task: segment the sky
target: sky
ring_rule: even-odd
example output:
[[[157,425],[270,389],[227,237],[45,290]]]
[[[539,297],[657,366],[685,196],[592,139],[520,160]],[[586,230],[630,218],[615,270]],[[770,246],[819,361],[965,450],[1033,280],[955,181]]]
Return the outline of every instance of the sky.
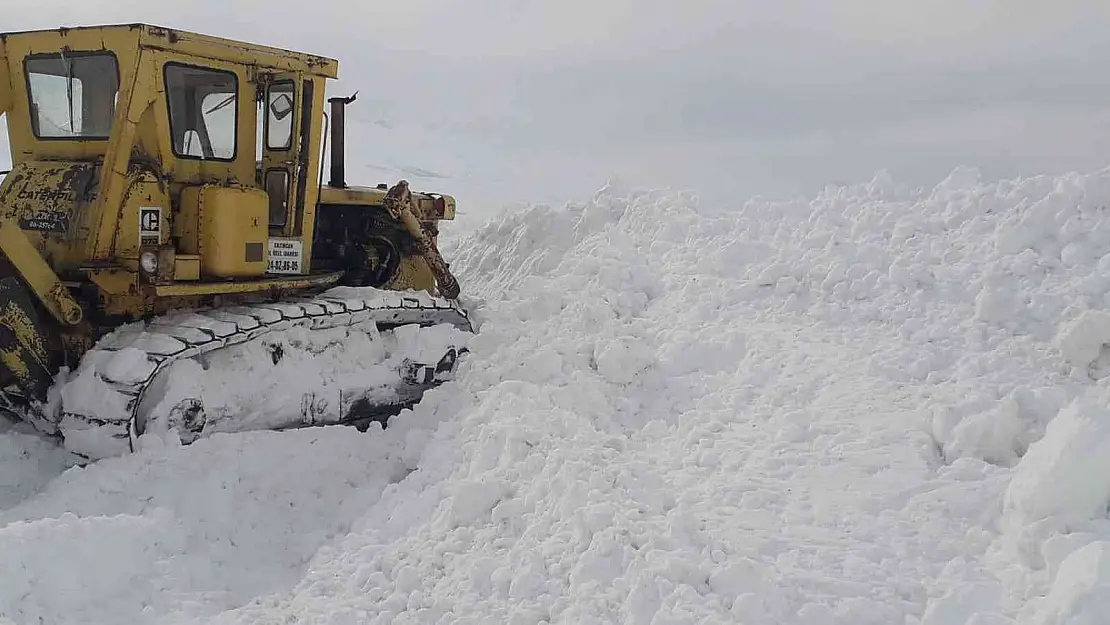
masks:
[[[910,185],[932,185],[957,166],[979,167],[986,178],[1097,169],[1110,165],[1110,37],[1110,4],[1102,0],[885,0],[690,0],[524,1],[408,0],[402,3],[312,2],[312,15],[303,15],[305,3],[293,0],[153,3],[142,0],[37,1],[33,8],[6,9],[3,30],[143,21],[327,55],[341,61],[335,94],[360,93],[350,112],[349,181],[375,184],[406,176],[419,188],[455,194],[468,223],[508,205],[533,201],[559,203],[584,199],[613,177],[633,186],[693,189],[707,202],[727,208],[755,195],[778,197],[811,195],[830,183],[867,182],[879,169]]]

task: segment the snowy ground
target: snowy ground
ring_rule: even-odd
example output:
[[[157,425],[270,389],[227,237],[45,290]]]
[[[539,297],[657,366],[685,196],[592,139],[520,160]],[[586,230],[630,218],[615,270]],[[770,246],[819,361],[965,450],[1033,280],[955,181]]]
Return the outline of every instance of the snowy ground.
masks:
[[[215,436],[188,447],[166,447],[67,471],[65,456],[16,428],[0,431],[0,623],[240,623],[775,623],[787,625],[1054,625],[1095,623],[1110,611],[1110,390],[1106,386],[1110,291],[1110,172],[987,183],[962,168],[932,189],[904,190],[881,174],[869,184],[831,188],[809,202],[775,203],[753,200],[727,214],[683,194],[604,189],[588,202],[558,208],[536,207],[497,218],[447,249],[482,324],[457,380],[434,391],[387,430],[362,434],[343,428]]]

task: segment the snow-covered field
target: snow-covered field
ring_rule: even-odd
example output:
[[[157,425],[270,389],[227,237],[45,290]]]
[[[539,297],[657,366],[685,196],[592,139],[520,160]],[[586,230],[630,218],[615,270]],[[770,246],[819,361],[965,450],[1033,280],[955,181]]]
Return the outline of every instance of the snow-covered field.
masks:
[[[337,428],[212,436],[187,447],[166,446],[68,471],[65,455],[14,425],[0,434],[0,623],[456,623],[892,625],[1072,625],[1102,623],[1110,613],[1110,355],[1099,350],[1110,332],[1110,171],[987,183],[959,168],[933,189],[904,189],[880,173],[871,183],[831,188],[809,201],[700,207],[693,195],[606,188],[581,205],[531,208],[498,217],[446,249],[481,325],[458,376],[381,432]]]

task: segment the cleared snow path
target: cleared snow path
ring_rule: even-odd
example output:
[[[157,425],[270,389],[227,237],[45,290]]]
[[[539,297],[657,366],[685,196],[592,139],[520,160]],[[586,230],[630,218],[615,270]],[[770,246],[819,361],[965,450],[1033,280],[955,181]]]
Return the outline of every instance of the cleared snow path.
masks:
[[[1098,345],[1110,339],[1110,317],[1098,316],[1110,287],[1101,258],[1110,258],[1110,173],[985,184],[961,168],[931,191],[900,189],[884,176],[856,187],[832,188],[813,200],[777,204],[754,199],[734,213],[710,213],[685,195],[604,190],[590,203],[556,209],[539,207],[495,220],[448,251],[482,322],[457,381],[438,389],[384,433],[362,435],[340,428],[308,432],[223,436],[182,449],[153,450],[62,475],[0,516],[0,615],[21,622],[250,623],[771,623],[787,625],[1077,625],[1104,613],[1109,574],[1110,436]]]

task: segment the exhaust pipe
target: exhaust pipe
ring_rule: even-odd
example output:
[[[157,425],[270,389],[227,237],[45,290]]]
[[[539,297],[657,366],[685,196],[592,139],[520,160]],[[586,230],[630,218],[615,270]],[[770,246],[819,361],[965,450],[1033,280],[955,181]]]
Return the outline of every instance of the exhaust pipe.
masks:
[[[357,92],[350,97],[333,97],[328,100],[331,108],[331,147],[330,162],[331,176],[328,186],[335,188],[348,188],[345,179],[345,106],[357,99]]]

